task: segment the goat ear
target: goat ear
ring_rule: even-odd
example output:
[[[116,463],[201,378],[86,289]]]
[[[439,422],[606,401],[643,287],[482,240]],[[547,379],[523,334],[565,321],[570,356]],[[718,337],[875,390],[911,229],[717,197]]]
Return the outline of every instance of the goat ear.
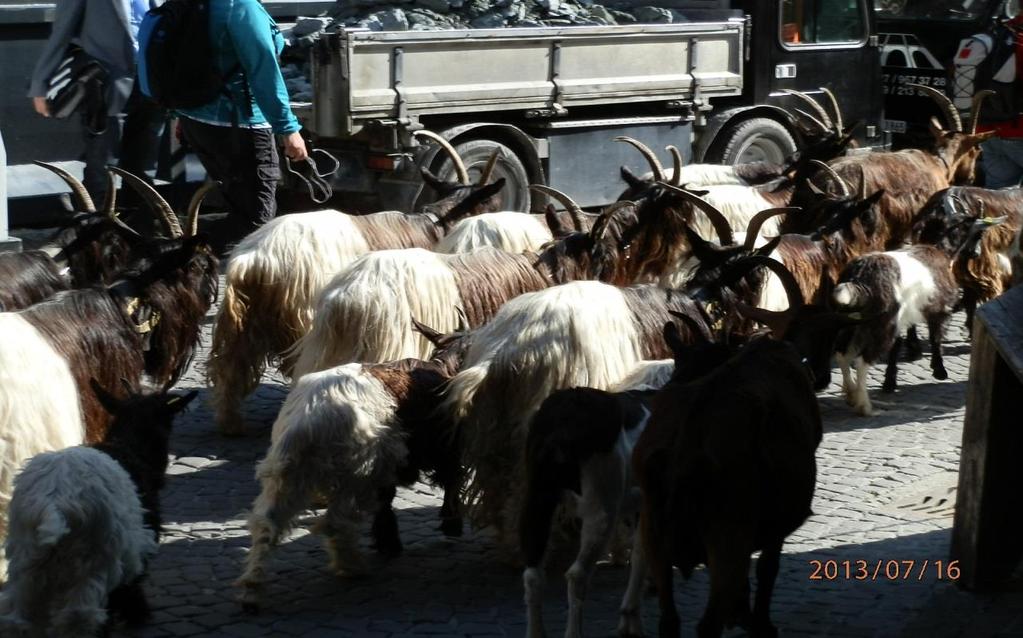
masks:
[[[699,261],[704,262],[716,255],[715,247],[712,243],[706,240],[694,230],[693,230],[689,224],[685,224],[683,228],[692,253]]]
[[[667,321],[663,327],[663,337],[668,347],[673,354],[674,358],[679,359],[683,358],[688,351],[689,347],[683,342],[680,330],[676,324],[672,321]]]
[[[647,183],[639,177],[634,174],[631,170],[624,166],[620,168],[622,178],[629,186],[630,188],[637,189],[645,187]]]
[[[565,236],[571,233],[572,229],[566,227],[558,216],[555,208],[553,204],[548,204],[544,210],[545,220],[551,232],[553,237],[557,238]]]
[[[100,403],[107,412],[111,414],[116,413],[119,408],[121,401],[102,387],[98,381],[94,378],[90,378],[90,387]]]
[[[779,246],[782,236],[776,236],[760,247],[754,250],[753,254],[758,255],[768,256]]]
[[[439,347],[443,336],[441,333],[426,325],[421,323],[412,316],[411,320],[413,328],[429,341],[436,347]]]
[[[190,402],[198,396],[198,390],[194,390],[182,395],[173,394],[167,396],[165,403],[165,408],[169,410],[171,414],[175,414],[184,410]]]

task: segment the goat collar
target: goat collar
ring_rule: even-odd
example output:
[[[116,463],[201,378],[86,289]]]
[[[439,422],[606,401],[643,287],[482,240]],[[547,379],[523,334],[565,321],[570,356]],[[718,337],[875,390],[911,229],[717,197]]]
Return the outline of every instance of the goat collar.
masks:
[[[125,306],[124,311],[131,321],[136,332],[142,335],[148,335],[155,327],[158,323],[160,318],[160,313],[155,310],[150,310],[148,318],[140,323],[135,323],[132,318],[139,309],[140,303],[140,299],[136,297],[128,300]]]

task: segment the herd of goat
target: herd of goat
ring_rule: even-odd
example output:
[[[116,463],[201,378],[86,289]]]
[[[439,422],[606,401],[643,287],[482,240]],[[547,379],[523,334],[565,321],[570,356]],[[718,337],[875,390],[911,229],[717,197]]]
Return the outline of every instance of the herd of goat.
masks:
[[[618,630],[624,636],[641,636],[640,596],[649,576],[660,595],[660,636],[679,635],[672,577],[707,563],[712,591],[697,634],[718,637],[725,627],[744,626],[755,636],[776,636],[768,611],[783,542],[810,514],[822,424],[815,393],[830,385],[832,360],[838,360],[847,402],[862,416],[873,413],[865,382],[870,364],[887,363],[883,392],[895,391],[901,347],[920,357],[915,324],[927,323],[933,375],[946,379],[940,347],[949,315],[996,297],[1020,275],[1023,191],[971,187],[983,133],[965,129],[951,101],[922,86],[942,107],[947,126],[932,120],[933,148],[879,153],[847,152],[851,137],[833,100],[831,111],[801,93],[804,146],[783,165],[685,166],[674,147],[670,172],[650,148],[625,137],[651,164],[646,176],[622,169],[622,199],[594,215],[554,189],[534,185],[535,197],[555,200],[542,216],[499,210],[503,180],[491,181],[496,155],[475,180],[446,139],[424,130],[416,135],[443,148],[456,169],[457,182],[423,173],[439,200],[414,213],[382,212],[358,217],[330,210],[280,216],[243,239],[230,253],[207,369],[217,426],[227,436],[245,432],[240,406],[271,364],[293,381],[255,474],[262,488],[248,519],[252,545],[237,583],[245,609],[259,610],[270,552],[307,508],[327,506],[320,524],[333,572],[352,575],[367,569],[358,549],[359,522],[368,514],[375,548],[387,556],[403,550],[392,502],[398,488],[426,478],[444,490],[440,531],[460,536],[464,512],[475,526],[489,526],[522,563],[529,637],[544,636],[541,608],[545,558],[553,527],[581,519],[579,550],[568,572],[568,637],[581,636],[587,581],[609,549],[632,563]],[[167,237],[142,237],[119,219],[113,196],[98,210],[79,181],[55,166],[44,165],[69,183],[78,212],[46,247],[0,259],[0,535],[7,547],[0,565],[0,634],[28,636],[99,636],[115,616],[137,623],[147,616],[142,580],[161,533],[159,501],[173,417],[196,396],[169,393],[194,356],[202,320],[218,297],[218,262],[197,228],[207,184],[191,199],[184,229],[171,206],[139,178],[112,168],[155,209]],[[748,571],[757,550],[756,592],[750,609]]]

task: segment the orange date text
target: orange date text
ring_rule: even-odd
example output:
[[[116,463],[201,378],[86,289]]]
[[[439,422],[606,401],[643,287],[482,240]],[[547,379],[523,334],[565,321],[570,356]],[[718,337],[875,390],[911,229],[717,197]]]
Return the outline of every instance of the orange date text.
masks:
[[[955,581],[960,578],[959,561],[929,560],[897,560],[874,559],[870,560],[809,560],[810,572],[809,579],[815,581],[832,581],[843,580],[876,581],[880,580],[899,581],[932,579]]]

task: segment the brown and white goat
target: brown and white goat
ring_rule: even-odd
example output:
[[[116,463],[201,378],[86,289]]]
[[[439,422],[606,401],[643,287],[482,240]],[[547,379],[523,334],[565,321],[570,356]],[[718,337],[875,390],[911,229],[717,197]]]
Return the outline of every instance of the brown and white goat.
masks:
[[[629,584],[621,607],[620,635],[642,636],[640,613],[641,594],[648,565],[659,593],[661,636],[678,636],[680,623],[673,596],[673,566],[688,578],[697,564],[707,563],[710,574],[710,597],[696,633],[702,637],[720,636],[723,628],[741,624],[756,636],[777,635],[769,616],[769,606],[784,539],[808,518],[816,479],[815,451],[822,437],[822,424],[814,389],[818,370],[828,369],[836,331],[846,322],[819,307],[803,306],[797,283],[776,261],[756,256],[747,263],[769,267],[781,278],[790,294],[789,309],[781,313],[743,307],[743,313],[770,326],[774,338],[757,337],[724,362],[716,351],[693,352],[692,348],[680,349],[675,356],[699,374],[675,377],[654,397],[649,425],[637,443],[632,459],[643,497],[639,536],[633,550]],[[761,550],[757,566],[757,588],[752,615],[750,611],[748,575],[751,553]]]
[[[834,303],[845,312],[855,312],[867,318],[863,323],[849,331],[840,338],[837,357],[843,376],[843,387],[847,403],[863,416],[874,414],[866,387],[868,366],[887,356],[887,365],[882,392],[893,393],[897,386],[897,362],[902,343],[902,335],[911,325],[927,322],[931,349],[931,366],[934,377],[940,380],[947,379],[941,348],[946,323],[959,297],[959,289],[952,274],[952,264],[962,254],[976,252],[983,232],[996,224],[991,220],[973,220],[957,245],[946,244],[942,246],[918,245],[895,251],[864,255],[851,262],[843,272],[833,294]],[[856,379],[854,384],[850,366],[856,366]]]
[[[268,362],[275,362],[282,373],[291,377],[295,360],[286,353],[311,329],[316,298],[328,282],[358,258],[370,252],[383,249],[432,248],[444,237],[457,218],[498,210],[503,179],[488,185],[496,155],[481,172],[481,180],[471,184],[467,167],[448,142],[430,131],[421,131],[416,134],[435,141],[452,157],[459,180],[456,184],[443,181],[424,171],[424,178],[443,198],[412,214],[393,211],[358,216],[330,210],[280,216],[248,235],[232,250],[225,277],[225,296],[216,317],[207,369],[218,426],[224,433],[237,433],[243,429],[239,408],[242,399],[256,387]],[[462,238],[451,247],[459,249],[470,239]],[[511,222],[520,231],[523,221],[516,216]]]
[[[253,545],[237,584],[244,589],[240,598],[248,610],[257,611],[265,579],[265,562],[272,547],[291,526],[296,516],[318,497],[327,499],[327,511],[320,529],[325,536],[333,572],[360,573],[365,567],[357,546],[357,522],[364,512],[374,513],[372,532],[377,550],[390,556],[402,552],[396,517],[390,507],[398,486],[409,486],[426,473],[444,490],[441,530],[448,536],[461,536],[462,524],[458,494],[462,479],[459,440],[450,435],[451,425],[438,409],[444,384],[456,371],[472,334],[460,332],[444,336],[414,321],[415,325],[437,348],[429,360],[406,359],[382,364],[349,364],[299,377],[273,426],[270,449],[255,471],[261,487],[248,522]]]
[[[446,255],[419,249],[379,251],[363,256],[334,278],[321,292],[315,305],[315,317],[311,330],[295,345],[296,376],[352,361],[379,362],[427,355],[430,343],[412,332],[409,318],[413,315],[445,332],[454,328],[459,307],[464,311],[470,327],[478,327],[491,318],[506,301],[528,292],[579,279],[621,280],[624,263],[623,235],[635,220],[632,202],[619,202],[608,208],[589,233],[573,232],[549,244],[536,253],[511,254],[490,248],[459,255]]]

